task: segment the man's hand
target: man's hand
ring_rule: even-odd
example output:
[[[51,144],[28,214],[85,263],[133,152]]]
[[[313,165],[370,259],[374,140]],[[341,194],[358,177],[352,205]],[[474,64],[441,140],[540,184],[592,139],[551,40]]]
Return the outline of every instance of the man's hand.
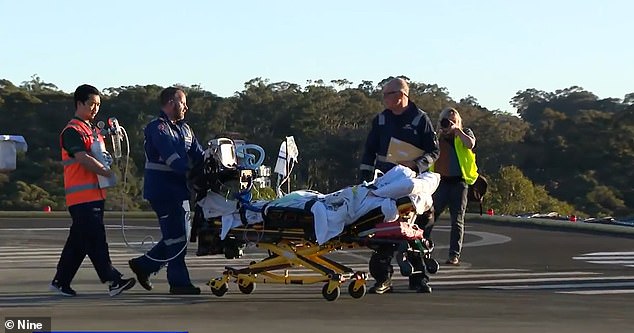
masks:
[[[399,164],[409,168],[416,171],[417,170],[417,166],[415,162],[413,161],[400,161]]]
[[[94,173],[105,177],[109,177],[113,175],[114,171],[97,160],[86,152],[77,152],[74,157],[76,161],[90,171]]]
[[[358,178],[359,183],[361,183],[365,181],[370,182],[373,180],[373,175],[371,171],[369,170],[361,170],[359,176],[359,180]]]
[[[112,177],[115,173],[114,173],[113,169],[108,168],[104,168],[104,173],[101,173],[101,175],[108,178]]]

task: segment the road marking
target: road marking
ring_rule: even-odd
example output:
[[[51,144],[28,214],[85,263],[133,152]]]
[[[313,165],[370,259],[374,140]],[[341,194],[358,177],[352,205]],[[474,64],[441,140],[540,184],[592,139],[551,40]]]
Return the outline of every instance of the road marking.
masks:
[[[439,282],[443,285],[460,285],[483,284],[498,284],[521,283],[553,282],[574,281],[608,280],[621,280],[634,279],[634,275],[627,276],[616,276],[594,277],[570,277],[548,278],[537,278],[529,279],[522,278],[516,279],[499,279],[483,280],[461,281],[453,281]],[[438,284],[432,280],[429,281],[431,285]]]
[[[564,284],[535,285],[525,285],[503,286],[483,286],[480,288],[491,289],[516,290],[534,290],[557,289],[573,289],[592,288],[621,287],[634,287],[634,281],[630,281],[626,282],[600,282],[586,283]],[[603,280],[609,280],[607,277]]]
[[[634,263],[634,252],[595,252],[593,253],[588,253],[577,256],[572,257],[573,260],[579,260],[587,262],[593,264],[603,264],[618,265],[622,265],[626,267],[633,267]]]
[[[616,255],[612,256],[576,256],[572,258],[575,260],[611,260],[615,259],[630,260],[634,259],[634,256],[625,256]]]
[[[461,286],[472,286],[483,289],[506,290],[546,290],[556,293],[599,295],[604,294],[631,294],[634,289],[634,275],[604,276],[600,273],[589,271],[557,271],[547,272],[513,268],[474,268],[462,265],[462,267],[442,266],[437,274],[430,274],[430,286],[452,290]],[[0,269],[12,270],[43,269],[54,268],[58,262],[62,247],[38,247],[0,246]],[[226,259],[223,255],[197,256],[191,252],[186,257],[188,268],[192,271],[196,271],[199,276],[207,274],[212,277],[220,277],[226,266],[246,268],[251,261],[261,261],[269,256],[266,252],[249,250],[241,259]],[[332,258],[354,271],[368,272],[367,261],[370,253],[361,249],[334,252]],[[124,243],[116,243],[122,246],[109,249],[113,264],[118,267],[127,267],[127,261],[141,253],[125,246]],[[293,276],[315,276],[319,274],[303,267],[288,267],[288,273]],[[396,264],[393,280],[401,284],[408,280],[408,277],[401,276],[398,272],[398,268]],[[601,257],[614,258],[604,254],[589,257],[601,262]],[[82,264],[83,268],[91,266],[90,260],[85,259]],[[282,275],[287,270],[282,269],[271,272]],[[372,284],[370,276],[368,286]],[[578,291],[574,289],[587,289]],[[273,288],[278,288],[273,284]]]
[[[0,228],[0,231],[21,231],[19,232],[28,231],[66,231],[70,230],[70,226],[65,226],[63,227],[45,227],[23,228]],[[160,227],[138,226],[125,226],[125,230],[160,230]],[[121,230],[122,227],[119,225],[105,225],[106,230]]]
[[[591,275],[598,275],[601,273],[591,272],[550,272],[528,273],[524,272],[522,273],[507,273],[485,274],[471,274],[455,275],[447,276],[435,275],[435,279],[456,279],[479,278],[485,278],[498,277],[502,278],[513,277],[525,277],[548,276],[568,276]]]
[[[630,264],[634,264],[634,260],[605,260],[601,261],[589,260],[588,263],[599,264],[624,264],[628,265]]]
[[[593,253],[587,253],[582,255],[585,256],[615,256],[613,255],[622,256],[626,256],[630,255],[634,256],[634,252],[595,252]]]
[[[470,235],[475,236],[481,238],[474,241],[463,241],[463,247],[478,247],[483,246],[496,245],[505,243],[510,242],[512,238],[504,235],[493,233],[488,232],[472,231],[466,230],[464,235]],[[450,232],[452,227],[446,226],[435,226],[433,230],[436,231]],[[447,245],[440,245],[435,247],[435,249],[446,249],[450,247]]]
[[[592,290],[570,291],[556,291],[556,293],[563,294],[567,294],[590,295],[599,295],[628,294],[634,294],[634,289],[611,289],[607,290]]]

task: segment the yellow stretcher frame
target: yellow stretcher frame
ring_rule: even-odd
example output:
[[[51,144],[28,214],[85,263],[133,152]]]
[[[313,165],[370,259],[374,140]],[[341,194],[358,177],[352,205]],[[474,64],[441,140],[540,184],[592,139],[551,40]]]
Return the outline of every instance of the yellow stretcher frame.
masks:
[[[322,295],[327,301],[335,301],[341,295],[341,287],[346,281],[350,281],[348,292],[352,297],[358,299],[363,297],[367,290],[366,281],[369,275],[365,272],[358,272],[324,256],[339,249],[350,249],[362,247],[371,242],[372,234],[353,240],[348,237],[340,237],[333,239],[322,245],[304,239],[304,233],[302,229],[283,231],[286,237],[274,242],[256,242],[256,247],[267,250],[270,256],[258,262],[253,261],[247,267],[239,269],[227,265],[221,277],[211,278],[207,283],[213,294],[219,297],[224,296],[228,290],[230,281],[237,283],[239,290],[245,294],[251,294],[255,289],[257,283],[294,284],[313,284],[323,282]],[[398,204],[399,220],[409,220],[415,217],[415,210],[410,201]],[[347,230],[348,234],[358,227],[370,223],[374,224],[383,222],[384,216],[380,214],[372,216],[366,215]],[[277,233],[279,231],[242,227],[232,229],[230,233],[236,234],[243,233]],[[315,275],[290,275],[288,269],[302,267],[313,271]],[[285,269],[284,274],[279,274],[272,271]],[[403,240],[394,240],[395,243]]]

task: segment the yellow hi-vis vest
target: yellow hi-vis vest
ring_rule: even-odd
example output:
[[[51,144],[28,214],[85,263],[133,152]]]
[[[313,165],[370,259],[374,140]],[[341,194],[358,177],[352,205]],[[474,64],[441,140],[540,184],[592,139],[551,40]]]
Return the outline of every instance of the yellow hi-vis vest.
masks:
[[[477,166],[475,161],[476,157],[472,150],[465,147],[461,139],[457,136],[455,136],[454,141],[454,146],[457,157],[463,178],[468,185],[473,185],[478,177]],[[433,163],[429,170],[434,172],[434,167]]]

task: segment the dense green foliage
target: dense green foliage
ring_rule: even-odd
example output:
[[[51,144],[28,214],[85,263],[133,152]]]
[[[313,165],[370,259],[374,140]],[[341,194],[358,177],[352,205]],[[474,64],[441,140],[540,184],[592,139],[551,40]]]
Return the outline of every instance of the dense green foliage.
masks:
[[[549,93],[532,89],[518,92],[511,101],[518,115],[486,109],[472,95],[457,101],[451,98],[446,89],[433,84],[412,82],[410,96],[435,122],[442,107],[455,106],[460,110],[466,127],[472,128],[478,138],[476,150],[480,171],[491,179],[491,191],[485,204],[499,212],[556,211],[563,214],[625,215],[634,213],[634,95],[629,94],[622,99],[601,99],[577,86]],[[285,136],[294,135],[300,151],[300,160],[291,180],[294,188],[309,188],[327,193],[355,183],[362,149],[371,118],[382,109],[380,89],[387,79],[376,84],[366,80],[355,86],[347,80],[309,81],[306,86],[285,82],[273,82],[257,78],[245,83],[244,89],[230,97],[222,98],[197,86],[186,87],[190,109],[187,118],[202,143],[221,133],[236,132],[248,142],[261,145],[267,153],[266,165],[274,165],[280,143]],[[58,134],[74,112],[71,95],[58,90],[56,86],[35,76],[17,86],[6,80],[0,80],[0,134],[24,135],[29,145],[28,153],[19,155],[17,171],[0,175],[0,210],[30,210],[49,205],[58,210],[64,209],[62,178]],[[118,189],[110,191],[109,209],[118,209],[124,201],[128,209],[135,210],[148,208],[141,198],[143,154],[143,126],[158,113],[157,97],[162,87],[150,85],[105,88],[99,119],[116,116],[130,137],[131,160],[125,191],[121,181]]]

